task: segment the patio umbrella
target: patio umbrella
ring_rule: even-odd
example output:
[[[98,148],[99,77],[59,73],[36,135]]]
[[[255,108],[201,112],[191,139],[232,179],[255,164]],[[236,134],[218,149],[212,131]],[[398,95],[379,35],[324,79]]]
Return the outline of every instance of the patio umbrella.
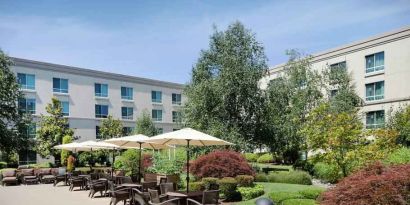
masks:
[[[114,150],[121,147],[118,146],[113,144],[107,143],[103,141],[96,141],[88,140],[90,141],[86,141],[79,144],[82,144],[82,146],[91,148],[91,152],[93,149],[96,150],[104,149],[109,150],[113,150],[113,155],[112,170],[111,175],[113,178],[114,167],[115,157]]]
[[[155,149],[161,149],[166,148],[169,146],[153,143],[149,143],[145,141],[149,139],[149,137],[148,136],[140,134],[136,134],[138,135],[126,136],[127,137],[112,138],[104,141],[107,143],[110,143],[126,149],[133,148],[139,148],[139,162],[138,177],[139,182],[141,178],[141,158],[142,148]]]
[[[63,144],[54,146],[53,148],[55,149],[64,150],[75,152],[82,151],[91,151],[91,148],[89,147],[85,147],[80,143],[76,142],[72,142],[72,143]]]
[[[172,132],[161,134],[150,138],[147,142],[156,143],[164,145],[187,145],[187,179],[186,177],[187,183],[187,193],[189,190],[189,149],[190,145],[197,146],[201,146],[224,145],[234,145],[231,143],[223,140],[190,128],[186,128]]]

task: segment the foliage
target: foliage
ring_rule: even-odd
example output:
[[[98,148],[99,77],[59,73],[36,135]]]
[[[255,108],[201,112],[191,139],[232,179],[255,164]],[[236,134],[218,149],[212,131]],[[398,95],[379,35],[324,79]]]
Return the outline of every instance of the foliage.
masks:
[[[15,153],[23,149],[25,149],[30,145],[26,131],[31,121],[31,117],[20,111],[19,111],[17,103],[19,99],[23,97],[23,93],[20,91],[16,76],[10,68],[13,64],[12,60],[0,49],[0,120],[0,150],[2,153],[2,160],[8,162],[12,162],[12,158]]]
[[[258,158],[259,158],[258,154],[252,153],[245,153],[243,154],[245,158],[248,162],[257,162]]]
[[[95,162],[95,158],[92,152],[83,152],[78,155],[78,160],[79,166],[83,166],[82,167],[87,165],[92,166],[94,166]]]
[[[201,180],[204,185],[205,189],[208,190],[210,189],[211,185],[213,185],[217,184],[218,180],[218,178],[210,177],[204,177],[206,178],[202,178],[202,180]]]
[[[235,179],[238,183],[238,186],[243,187],[250,187],[254,185],[253,183],[254,181],[254,177],[250,175],[237,175],[235,178]]]
[[[242,200],[249,200],[260,196],[264,194],[264,189],[263,185],[259,184],[257,184],[253,186],[243,187],[237,187],[239,193],[240,191],[242,198]]]
[[[381,204],[400,205],[408,204],[410,192],[408,188],[410,185],[410,164],[396,165],[388,167],[384,166],[380,163],[375,163],[345,178],[337,184],[335,188],[330,189],[321,195],[321,205],[331,205],[335,204],[344,205],[353,205],[357,204],[376,205]]]
[[[268,182],[268,179],[266,174],[264,173],[257,173],[255,176],[255,182]]]
[[[303,196],[303,198],[307,199],[311,199],[316,200],[321,194],[322,193],[324,192],[324,189],[314,188],[309,188],[311,189],[307,189],[299,191],[298,193]]]
[[[385,160],[386,163],[394,165],[395,164],[409,164],[410,162],[410,149],[408,148],[402,147],[398,149],[397,149],[388,156]]]
[[[394,112],[392,112],[387,123],[387,127],[394,130],[398,131],[398,143],[399,143],[406,146],[410,146],[410,105],[408,105],[408,106],[404,108],[400,108]]]
[[[274,203],[280,204],[284,201],[290,199],[301,199],[304,197],[301,194],[293,192],[272,192],[271,194],[270,192],[269,198],[273,200],[272,201],[276,202]]]
[[[334,183],[336,182],[343,177],[342,173],[341,173],[339,168],[335,165],[328,164],[320,162],[319,162],[314,165],[314,175],[318,178],[327,182]]]
[[[126,149],[128,150],[124,151],[118,159],[116,159],[115,164],[116,168],[118,168],[125,171],[127,176],[132,176],[137,175],[139,166],[138,161],[139,163],[139,150],[135,149]]]
[[[315,200],[309,199],[291,199],[283,201],[282,205],[315,205],[317,204]]]
[[[158,131],[154,124],[151,117],[148,112],[149,111],[144,110],[141,116],[136,120],[136,124],[134,132],[134,134],[142,134],[148,136],[154,136],[158,134]]]
[[[153,158],[152,154],[148,153],[142,153],[142,166],[144,169],[145,171],[149,166],[150,168],[153,164],[153,162],[152,158]]]
[[[197,182],[190,182],[189,185],[189,190],[192,191],[201,191],[205,190],[205,186],[203,182],[201,181]]]
[[[214,177],[218,178],[227,177],[234,177],[238,175],[254,175],[254,172],[251,167],[246,161],[244,157],[239,153],[233,151],[223,150],[217,150],[207,154],[199,157],[194,161],[190,167],[190,170],[193,175],[199,178],[208,177]]]
[[[272,163],[273,161],[273,155],[271,153],[268,153],[261,155],[257,160],[258,163]]]
[[[147,169],[147,172],[153,173],[166,174],[180,174],[183,168],[184,164],[184,162],[179,160],[173,159],[168,159],[168,156],[164,155],[161,155],[160,153],[156,153],[153,155],[153,159],[152,166]]]
[[[314,173],[314,165],[312,161],[313,160],[305,160],[299,159],[292,165],[293,169],[295,169],[295,170],[300,168],[302,170],[307,172],[311,175],[315,174]]]
[[[48,115],[40,114],[39,130],[37,131],[36,144],[35,149],[40,156],[45,157],[55,154],[55,150],[52,148],[55,146],[62,143],[62,138],[67,135],[72,136],[74,134],[73,130],[69,128],[69,124],[68,119],[63,117],[61,102],[57,98],[53,97],[51,100],[51,103],[47,104],[46,109]]]
[[[63,165],[67,165],[67,159],[70,154],[70,151],[65,150],[61,150],[60,158],[62,166]],[[73,137],[69,135],[65,135],[62,140],[62,144],[67,144],[72,142],[73,141]]]
[[[8,168],[7,167],[7,162],[0,161],[0,169]]]
[[[108,139],[122,136],[123,134],[123,126],[121,120],[117,119],[114,119],[110,114],[109,116],[101,121],[100,131],[100,135],[102,139]]]
[[[225,196],[225,200],[228,202],[233,201],[238,201],[242,200],[240,193],[236,191],[237,186],[237,182],[234,178],[230,177],[225,177],[219,180],[218,181],[219,186],[221,193]],[[239,197],[238,195],[239,193]]]
[[[192,75],[191,80],[184,90],[187,100],[185,104],[184,115],[187,126],[203,131],[212,135],[232,142],[244,148],[249,144],[253,144],[258,143],[262,125],[261,118],[263,111],[264,94],[258,87],[259,81],[268,70],[267,59],[264,53],[264,49],[256,39],[254,34],[243,26],[240,22],[236,22],[228,26],[227,31],[217,31],[216,29],[210,38],[209,49],[202,50],[199,58],[192,71]]]
[[[291,171],[289,172],[274,172],[270,173],[267,177],[269,182],[277,183],[281,183],[298,184],[311,185],[312,183],[311,177],[308,173],[301,171]]]
[[[67,171],[71,172],[74,171],[74,167],[75,159],[72,155],[70,155],[67,160]]]

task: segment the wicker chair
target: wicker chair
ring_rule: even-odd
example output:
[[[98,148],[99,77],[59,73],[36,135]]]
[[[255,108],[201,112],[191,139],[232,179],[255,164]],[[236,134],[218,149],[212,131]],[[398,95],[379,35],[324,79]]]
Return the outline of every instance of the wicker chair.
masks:
[[[148,189],[149,197],[150,195],[150,200],[148,203],[151,205],[173,205],[177,204],[179,205],[180,199],[181,198],[174,198],[167,200],[169,198],[166,196],[160,196],[158,192],[158,190]]]
[[[145,205],[149,204],[150,197],[148,192],[143,192],[140,190],[136,188],[132,188],[132,201],[137,205]]]
[[[2,181],[2,186],[6,185],[13,184],[17,185],[18,184],[18,180],[17,176],[16,171],[15,169],[6,169],[1,172],[2,178],[1,183]]]
[[[156,189],[157,187],[157,183],[155,182],[142,182],[142,192],[148,192],[148,189]]]
[[[50,168],[42,168],[44,169],[40,169],[38,173],[38,177],[40,181],[40,183],[52,183],[54,182],[56,177],[55,176],[54,174],[53,176],[52,169]]]
[[[123,201],[124,201],[124,205],[126,204],[127,199],[131,198],[130,197],[130,195],[129,188],[120,187],[116,187],[114,183],[112,181],[108,181],[108,185],[110,189],[110,193],[111,197],[110,205],[116,205],[118,202]]]
[[[174,184],[172,183],[163,183],[159,185],[160,187],[161,195],[165,195],[168,192],[174,192],[175,190]]]
[[[27,184],[31,183],[29,184],[36,184],[38,183],[38,179],[34,172],[34,169],[22,169],[21,172],[21,177],[22,183],[27,185]]]
[[[70,186],[69,190],[72,191],[75,187],[79,187],[81,191],[85,186],[85,178],[81,177],[73,176],[71,178],[70,176],[69,182]]]
[[[107,181],[105,180],[92,180],[90,179],[88,183],[88,186],[90,189],[89,197],[93,198],[95,194],[95,193],[100,192],[100,193],[101,196],[105,196],[107,192]],[[104,191],[104,195],[103,193]]]
[[[67,185],[67,177],[66,168],[61,167],[59,168],[53,169],[52,171],[55,176],[54,185],[55,186],[60,182],[64,182],[65,185]]]
[[[209,191],[205,191],[203,192],[202,203],[199,202],[195,200],[188,198],[187,201],[187,205],[191,204],[200,205],[218,205],[219,203],[219,190],[213,190]]]

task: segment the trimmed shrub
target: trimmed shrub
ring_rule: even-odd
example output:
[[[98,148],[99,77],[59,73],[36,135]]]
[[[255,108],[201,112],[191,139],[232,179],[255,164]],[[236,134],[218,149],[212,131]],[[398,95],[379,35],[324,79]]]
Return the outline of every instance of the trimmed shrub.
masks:
[[[264,173],[257,173],[255,176],[255,182],[268,182],[268,178],[266,174]]]
[[[334,183],[336,182],[343,177],[342,173],[340,173],[339,169],[337,166],[319,162],[315,164],[313,169],[314,171],[314,175],[318,178],[322,180],[327,182]]]
[[[269,153],[268,153],[261,155],[257,160],[258,163],[272,163],[274,160],[273,155]]]
[[[303,196],[303,198],[307,199],[311,199],[316,200],[320,195],[320,194],[324,192],[324,189],[314,188],[310,188],[308,189],[302,190],[298,192],[299,194]]]
[[[391,164],[406,164],[410,163],[410,149],[408,148],[403,147],[396,150],[389,155],[385,161],[386,163]]]
[[[7,163],[5,162],[0,161],[0,169],[8,168],[7,167]]]
[[[221,192],[225,197],[225,201],[229,202],[236,201],[240,201],[243,199],[238,191],[236,191],[237,186],[237,182],[234,178],[230,177],[226,177],[219,180],[218,181],[219,187]],[[238,195],[239,193],[239,197]]]
[[[321,195],[321,205],[330,205],[337,204],[341,205],[354,204],[376,205],[380,204],[399,205],[405,205],[409,200],[410,190],[409,192],[410,182],[410,164],[398,165],[387,167],[378,162],[377,162],[345,178],[338,183],[335,188],[330,189]]]
[[[249,200],[260,196],[264,194],[264,189],[263,185],[259,184],[254,185],[256,186],[250,187],[238,187],[238,191],[239,191],[242,197],[242,200]]]
[[[248,162],[257,162],[257,161],[259,157],[257,154],[253,153],[245,153],[243,154],[245,158]]]
[[[281,183],[296,184],[311,185],[312,183],[311,176],[307,173],[303,171],[293,171],[289,172],[273,172],[268,175],[268,177],[267,177],[269,182],[277,183]]]
[[[205,190],[205,187],[203,182],[190,182],[189,185],[190,185],[189,188],[190,191],[201,191]]]
[[[245,187],[249,187],[253,186],[254,178],[253,176],[247,175],[239,175],[235,177],[236,182],[237,180],[238,186]]]
[[[274,192],[269,194],[269,198],[273,201],[278,204],[280,204],[284,201],[290,199],[301,199],[304,197],[301,194],[293,192]]]
[[[237,152],[224,150],[217,150],[205,155],[201,156],[194,161],[190,167],[190,170],[193,175],[198,178],[209,177],[223,178],[224,177],[234,177],[238,175],[255,175],[254,171],[241,154]]]
[[[74,171],[74,167],[75,159],[71,154],[67,159],[67,171],[70,172]]]
[[[317,205],[316,201],[311,199],[291,199],[283,201],[282,205]]]
[[[207,178],[202,178],[202,183],[203,183],[206,190],[209,190],[210,186],[216,184],[218,184],[218,178],[210,177],[205,177]]]

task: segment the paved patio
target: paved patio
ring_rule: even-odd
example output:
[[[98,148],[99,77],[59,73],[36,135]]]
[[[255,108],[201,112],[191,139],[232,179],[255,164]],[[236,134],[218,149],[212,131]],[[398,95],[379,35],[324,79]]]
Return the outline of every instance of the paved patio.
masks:
[[[57,186],[55,187],[51,184],[40,184],[36,185],[30,185],[8,186],[0,187],[0,205],[108,205],[110,201],[110,198],[106,197],[101,198],[99,193],[96,193],[95,198],[89,198],[88,195],[89,191],[75,191],[69,191],[67,186]]]

